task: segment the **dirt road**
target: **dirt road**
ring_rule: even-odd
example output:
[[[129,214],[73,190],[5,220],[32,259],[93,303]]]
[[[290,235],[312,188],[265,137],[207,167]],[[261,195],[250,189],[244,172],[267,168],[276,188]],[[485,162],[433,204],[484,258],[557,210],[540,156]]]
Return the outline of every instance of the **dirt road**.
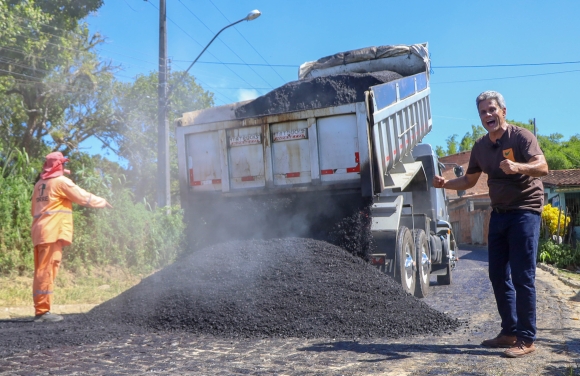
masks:
[[[42,350],[22,349],[0,360],[0,375],[30,374],[39,375],[50,374],[115,375],[148,373],[173,375],[178,374],[211,375],[250,374],[277,375],[580,375],[580,326],[580,293],[547,272],[537,269],[538,305],[538,350],[529,356],[518,359],[502,358],[500,350],[483,348],[478,345],[482,340],[496,335],[499,330],[499,320],[487,275],[486,248],[462,247],[452,286],[439,286],[433,281],[430,296],[424,300],[431,306],[466,322],[459,330],[439,336],[417,336],[394,340],[382,339],[361,340],[354,338],[329,338],[324,340],[284,339],[235,340],[179,333],[144,333],[122,334],[113,341],[93,343],[89,340],[93,333],[85,332],[86,343],[46,348]],[[0,350],[6,351],[7,338],[31,330],[32,324],[0,319]]]

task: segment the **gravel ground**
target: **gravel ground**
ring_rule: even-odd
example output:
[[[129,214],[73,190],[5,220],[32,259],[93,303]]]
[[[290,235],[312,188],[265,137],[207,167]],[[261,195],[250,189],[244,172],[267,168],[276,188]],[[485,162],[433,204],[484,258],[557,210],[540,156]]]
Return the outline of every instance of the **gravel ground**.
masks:
[[[26,350],[39,350],[59,346],[78,346],[117,339],[127,335],[167,332],[182,332],[226,338],[370,338],[374,337],[395,338],[427,333],[438,334],[456,329],[460,325],[459,321],[431,308],[423,302],[404,292],[396,282],[361,259],[332,244],[311,239],[290,238],[284,239],[236,241],[212,246],[196,252],[147,278],[138,285],[83,315],[70,315],[65,321],[49,325],[22,323],[25,327],[13,324],[19,320],[0,321],[0,329],[5,333],[12,331],[19,335],[7,336],[0,342],[0,356]]]
[[[468,250],[462,247],[459,252],[460,259],[452,285],[440,286],[432,279],[431,294],[423,301],[436,310],[443,311],[465,323],[457,330],[439,335],[419,335],[396,338],[270,338],[238,339],[179,331],[138,331],[139,326],[133,326],[133,333],[118,333],[107,340],[97,341],[102,331],[115,332],[114,322],[99,328],[85,315],[67,315],[64,322],[53,325],[39,325],[26,322],[0,320],[0,375],[133,375],[137,374],[184,375],[385,375],[393,376],[454,375],[580,375],[580,291],[563,284],[554,276],[540,269],[537,270],[538,312],[538,336],[536,352],[523,358],[513,359],[502,357],[502,349],[489,349],[479,346],[481,340],[496,335],[499,329],[499,320],[487,274],[487,251],[481,247]],[[20,337],[34,338],[43,345],[36,351],[33,340],[27,346],[5,352]],[[65,331],[82,333],[82,338],[70,335],[74,342],[56,341],[64,336]]]

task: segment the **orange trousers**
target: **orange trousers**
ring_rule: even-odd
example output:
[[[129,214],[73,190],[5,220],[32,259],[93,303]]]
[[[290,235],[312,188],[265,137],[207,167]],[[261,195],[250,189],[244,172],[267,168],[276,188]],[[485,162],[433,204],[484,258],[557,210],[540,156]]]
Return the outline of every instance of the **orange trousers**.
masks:
[[[33,296],[35,311],[35,315],[41,315],[49,311],[51,306],[54,282],[56,278],[60,265],[62,257],[62,243],[58,241],[54,243],[41,244],[34,247],[34,266],[35,264],[33,287]]]

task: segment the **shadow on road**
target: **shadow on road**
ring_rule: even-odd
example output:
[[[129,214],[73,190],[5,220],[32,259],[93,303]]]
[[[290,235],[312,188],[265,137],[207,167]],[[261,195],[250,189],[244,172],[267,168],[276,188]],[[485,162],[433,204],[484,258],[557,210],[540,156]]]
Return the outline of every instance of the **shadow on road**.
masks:
[[[336,351],[350,351],[363,354],[373,354],[385,356],[385,358],[364,361],[368,362],[403,359],[412,357],[414,356],[407,353],[432,353],[445,355],[450,354],[452,355],[463,354],[489,356],[497,357],[503,354],[503,349],[487,349],[483,348],[479,345],[473,344],[443,345],[435,344],[431,345],[419,344],[363,344],[353,341],[341,341],[337,342],[329,342],[314,344],[310,346],[296,349],[300,351],[327,352]]]

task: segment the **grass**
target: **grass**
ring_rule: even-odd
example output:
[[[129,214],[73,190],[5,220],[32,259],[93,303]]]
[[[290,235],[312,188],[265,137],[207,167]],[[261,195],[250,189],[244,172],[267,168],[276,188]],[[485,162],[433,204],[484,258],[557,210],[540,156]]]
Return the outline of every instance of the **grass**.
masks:
[[[83,270],[74,273],[61,267],[57,277],[54,290],[53,304],[63,305],[84,304],[100,304],[116,296],[139,283],[146,276],[116,267],[107,267],[99,269]],[[32,284],[33,274],[22,276],[14,275],[0,276],[0,307],[13,307],[32,306]]]
[[[559,274],[560,274],[571,279],[575,281],[579,281],[580,283],[580,274],[564,269],[558,269]]]

